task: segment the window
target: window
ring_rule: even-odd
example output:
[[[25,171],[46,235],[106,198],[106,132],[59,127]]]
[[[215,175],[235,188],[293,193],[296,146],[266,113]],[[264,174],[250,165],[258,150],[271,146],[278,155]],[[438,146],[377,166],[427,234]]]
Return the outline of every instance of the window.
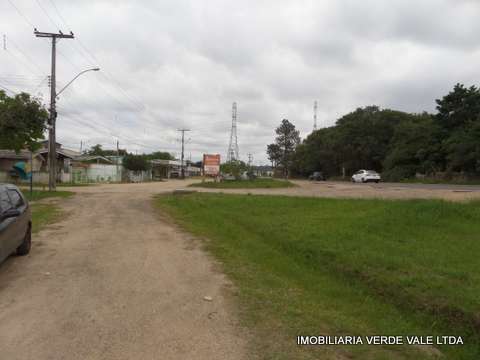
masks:
[[[21,207],[24,203],[22,198],[19,193],[15,190],[8,190],[8,194],[11,200],[11,202],[15,208]]]
[[[3,212],[12,208],[12,205],[9,197],[8,196],[6,191],[4,190],[0,190],[0,212]]]

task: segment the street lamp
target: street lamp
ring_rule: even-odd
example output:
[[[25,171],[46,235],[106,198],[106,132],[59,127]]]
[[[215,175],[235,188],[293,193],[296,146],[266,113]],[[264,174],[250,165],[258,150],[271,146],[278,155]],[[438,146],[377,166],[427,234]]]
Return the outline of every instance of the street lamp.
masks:
[[[101,69],[97,67],[82,71],[79,73],[58,92],[55,91],[55,79],[52,74],[52,88],[51,86],[52,95],[55,94],[54,96],[51,96],[50,115],[51,116],[49,134],[49,153],[48,151],[49,159],[49,191],[56,190],[56,156],[57,158],[56,149],[56,115],[57,117],[56,108],[56,100],[59,95],[80,76],[85,73],[91,71],[98,71]]]
[[[93,68],[82,71],[78,74],[69,82],[58,92],[56,94],[57,99],[59,95],[72,83],[79,77],[83,74],[90,71],[98,71],[101,69],[97,67],[95,68]]]

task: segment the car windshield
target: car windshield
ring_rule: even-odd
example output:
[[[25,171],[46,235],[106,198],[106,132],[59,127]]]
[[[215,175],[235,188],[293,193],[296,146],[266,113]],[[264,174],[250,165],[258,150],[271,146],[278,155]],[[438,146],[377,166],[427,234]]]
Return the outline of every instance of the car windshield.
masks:
[[[375,171],[370,170],[368,171],[367,172],[367,173],[372,175],[376,175],[379,174]]]

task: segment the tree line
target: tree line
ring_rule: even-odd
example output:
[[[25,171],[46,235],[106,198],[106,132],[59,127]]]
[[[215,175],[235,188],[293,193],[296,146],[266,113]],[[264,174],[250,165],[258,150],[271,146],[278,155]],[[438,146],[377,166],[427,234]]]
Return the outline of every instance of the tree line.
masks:
[[[360,169],[371,169],[381,172],[384,178],[395,181],[413,177],[417,174],[433,177],[451,178],[457,176],[471,178],[480,177],[480,90],[474,86],[468,88],[458,83],[451,92],[436,101],[436,114],[425,113],[417,114],[370,106],[359,108],[337,120],[334,126],[313,131],[301,142],[296,127],[287,120],[283,120],[277,131],[276,142],[267,146],[267,154],[274,167],[282,170],[285,174],[306,176],[315,171],[323,171],[328,177],[348,176]]]

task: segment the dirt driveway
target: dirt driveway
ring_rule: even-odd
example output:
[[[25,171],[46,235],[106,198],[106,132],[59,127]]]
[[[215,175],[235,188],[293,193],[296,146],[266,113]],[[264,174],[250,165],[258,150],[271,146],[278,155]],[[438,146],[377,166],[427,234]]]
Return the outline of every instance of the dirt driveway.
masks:
[[[115,185],[100,187],[75,188],[81,193],[63,203],[69,217],[35,236],[31,254],[23,258],[12,257],[0,266],[0,359],[22,359],[48,360],[57,359],[242,359],[247,358],[245,337],[237,323],[235,312],[225,294],[229,284],[222,274],[215,270],[213,262],[198,246],[195,240],[190,238],[159,218],[152,208],[151,194],[176,188],[178,183]]]

